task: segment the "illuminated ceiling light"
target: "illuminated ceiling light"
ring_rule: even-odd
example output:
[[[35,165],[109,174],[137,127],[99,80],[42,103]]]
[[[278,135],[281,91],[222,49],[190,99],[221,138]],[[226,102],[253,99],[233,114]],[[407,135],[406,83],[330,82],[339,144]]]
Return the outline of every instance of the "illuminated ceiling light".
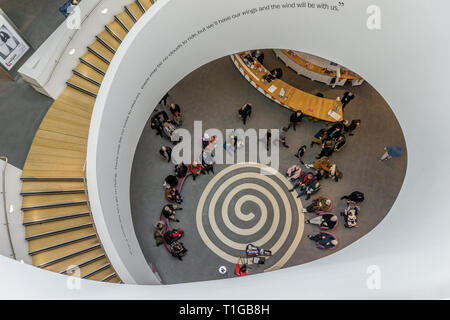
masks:
[[[76,50],[74,48],[69,51],[69,55],[73,55],[74,54]]]
[[[9,209],[9,213],[13,213],[14,210],[14,206],[12,205],[10,205]]]
[[[102,14],[106,14],[108,12],[108,8],[104,8],[101,12]]]

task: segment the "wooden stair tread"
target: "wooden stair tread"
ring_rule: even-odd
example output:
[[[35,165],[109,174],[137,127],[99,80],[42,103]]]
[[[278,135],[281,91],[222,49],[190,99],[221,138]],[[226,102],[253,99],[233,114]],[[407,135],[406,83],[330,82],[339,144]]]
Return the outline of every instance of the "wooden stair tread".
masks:
[[[43,234],[50,232],[56,231],[79,226],[85,225],[93,223],[90,216],[82,216],[84,217],[79,217],[71,219],[57,221],[28,226],[26,226],[26,237]],[[65,235],[60,233],[61,239],[63,239]]]
[[[129,29],[127,30],[131,30],[131,29],[135,23],[132,18],[128,15],[128,13],[124,11],[124,12],[119,13],[116,17]]]
[[[84,189],[84,182],[60,181],[23,181],[21,190],[22,192],[45,191],[56,191],[71,190]]]
[[[152,2],[149,0],[139,0],[139,1],[146,11],[152,6]]]
[[[99,90],[100,87],[97,85],[75,74],[74,73],[68,81],[68,83],[70,83],[76,85],[76,86],[86,90],[95,94],[97,94]]]
[[[110,30],[121,40],[123,41],[127,34],[127,32],[117,21],[113,21],[107,25]]]
[[[115,272],[113,268],[110,265],[108,268],[101,270],[101,271],[94,274],[87,278],[85,279],[96,281],[100,281],[111,274]]]
[[[73,254],[80,252],[81,250],[85,250],[91,247],[99,244],[98,239],[94,238],[95,239],[90,239],[79,242],[47,251],[33,255],[32,258],[33,265],[39,265]],[[77,254],[80,256],[83,254]]]
[[[76,230],[65,233],[63,237],[59,234],[36,239],[28,241],[29,252],[31,252],[45,248],[71,241],[85,237],[93,234],[96,235],[95,231],[93,227],[84,228]]]
[[[103,31],[100,34],[96,35],[114,50],[117,50],[120,44],[107,30]]]
[[[71,267],[72,266],[78,265],[85,262],[95,258],[104,254],[104,252],[102,248],[96,248],[98,249],[91,250],[80,255],[69,258],[56,263],[46,267],[43,269],[47,270],[60,273],[65,271]]]
[[[100,41],[96,40],[91,44],[89,46],[90,48],[99,54],[104,58],[110,62],[112,59],[114,55],[114,53],[110,51],[107,47],[103,45]]]
[[[55,208],[51,208],[39,209],[29,210],[24,212],[24,222],[28,222],[45,219],[57,217],[79,213],[88,212],[89,210],[87,204],[79,204],[81,205],[64,207]]]
[[[77,201],[86,201],[86,197],[85,193],[76,193],[74,194],[65,194],[43,195],[27,195],[23,196],[22,202],[22,206],[25,207],[40,205],[56,203],[72,202]]]
[[[82,59],[94,66],[100,70],[104,72],[106,72],[108,68],[108,64],[102,60],[94,54],[90,52],[86,52],[82,57]]]
[[[81,63],[73,70],[75,71],[90,79],[91,79],[96,82],[101,84],[101,83],[103,80],[104,76],[98,72],[94,69],[85,64]]]
[[[137,3],[135,2],[133,2],[126,6],[128,9],[138,21],[143,14],[143,13],[141,9]]]

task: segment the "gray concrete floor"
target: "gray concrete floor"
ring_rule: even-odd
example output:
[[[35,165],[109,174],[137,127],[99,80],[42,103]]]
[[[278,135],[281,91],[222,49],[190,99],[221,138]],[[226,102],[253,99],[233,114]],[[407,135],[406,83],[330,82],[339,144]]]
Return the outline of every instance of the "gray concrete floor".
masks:
[[[271,50],[265,50],[265,66],[270,69],[276,66],[284,70],[283,80],[305,91],[314,94],[321,91],[326,97],[334,98],[350,88],[357,96],[345,109],[345,119],[362,119],[362,124],[354,136],[348,138],[348,142],[342,151],[334,154],[331,159],[344,172],[344,178],[337,183],[326,180],[322,180],[322,188],[318,195],[326,195],[333,199],[335,206],[333,211],[339,214],[346,204],[338,198],[355,190],[363,191],[366,197],[358,223],[359,228],[345,229],[342,224],[333,232],[338,236],[340,243],[337,250],[341,250],[369,232],[387,215],[401,188],[406,171],[407,155],[381,163],[377,161],[385,145],[397,145],[406,148],[402,131],[391,109],[373,87],[367,83],[355,88],[349,86],[332,88],[297,75],[276,58]],[[212,176],[201,176],[195,182],[190,179],[183,188],[183,211],[179,212],[180,223],[172,223],[172,227],[179,227],[186,232],[183,242],[189,251],[183,262],[173,258],[162,246],[156,247],[153,237],[153,225],[158,220],[162,206],[166,204],[162,184],[165,177],[173,172],[173,165],[162,159],[158,153],[159,148],[170,142],[157,136],[147,123],[136,151],[132,171],[130,195],[134,227],[146,259],[155,264],[165,283],[189,282],[223,278],[218,272],[219,265],[227,266],[229,273],[226,277],[231,277],[234,265],[220,258],[204,244],[197,230],[195,219],[196,208],[200,197]],[[224,57],[199,68],[186,77],[170,90],[169,102],[179,103],[184,113],[184,129],[193,130],[193,120],[202,120],[204,128],[242,128],[242,124],[237,115],[237,109],[246,102],[253,103],[253,113],[245,128],[281,128],[287,125],[291,112],[266,98],[253,88],[235,68],[229,57]],[[318,145],[309,150],[311,138],[325,123],[312,121],[305,118],[296,131],[289,130],[287,137],[289,149],[280,148],[280,172],[284,173],[288,167],[299,161],[293,156],[298,147],[305,144],[309,147],[304,162],[312,162],[319,151]],[[294,254],[284,267],[297,265],[321,258],[336,251],[325,251],[316,249],[313,242],[305,236],[317,233],[317,228],[306,224],[303,237]],[[262,272],[267,266],[252,266],[249,274]],[[216,174],[226,166],[218,165],[215,169]],[[271,257],[266,263],[271,264],[278,257]],[[305,206],[311,202],[301,199]],[[301,219],[292,224],[304,223]]]
[[[11,164],[22,169],[35,134],[41,122],[53,100],[37,92],[30,86],[22,80],[13,81],[0,75],[0,154],[8,156]],[[64,18],[58,10],[64,1],[60,0],[30,1],[24,0],[0,0],[0,6],[19,29],[36,50],[62,22]]]

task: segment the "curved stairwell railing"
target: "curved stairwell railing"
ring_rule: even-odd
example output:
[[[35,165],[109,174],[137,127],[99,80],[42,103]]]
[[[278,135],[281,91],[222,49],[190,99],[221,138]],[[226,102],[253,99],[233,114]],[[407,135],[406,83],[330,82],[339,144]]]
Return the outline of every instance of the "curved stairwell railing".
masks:
[[[92,213],[87,186],[86,166],[86,160],[83,167],[83,181],[84,191],[86,199],[86,202],[89,214],[91,218],[92,224],[92,226],[94,230],[98,237],[98,233],[96,228],[94,219]],[[107,253],[103,245],[100,240],[100,245],[104,252],[105,256],[108,261],[108,262],[111,266],[111,263]],[[120,280],[120,277],[116,273],[116,275]],[[123,283],[121,279],[119,283]]]
[[[8,217],[7,213],[6,192],[6,171],[8,163],[8,158],[5,156],[0,156],[0,159],[4,159],[4,166],[2,172],[2,190],[3,206],[5,221],[9,242],[11,248],[12,258],[16,260],[16,257],[12,240],[9,225]]]

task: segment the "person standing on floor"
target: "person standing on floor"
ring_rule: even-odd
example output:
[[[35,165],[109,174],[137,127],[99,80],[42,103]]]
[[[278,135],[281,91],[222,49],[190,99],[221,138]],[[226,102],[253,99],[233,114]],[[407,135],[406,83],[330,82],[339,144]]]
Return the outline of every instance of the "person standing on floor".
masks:
[[[159,152],[164,158],[168,160],[169,163],[171,160],[172,148],[171,148],[168,146],[163,146],[159,151]]]
[[[165,107],[167,104],[167,98],[169,97],[169,93],[166,93],[162,98],[159,103],[159,104],[163,104]]]
[[[181,109],[179,105],[177,104],[172,103],[169,108],[169,109],[173,116],[174,115],[176,114],[176,112],[181,113]]]
[[[266,148],[268,152],[271,144],[271,131],[269,130],[267,130],[266,137]],[[259,139],[261,140],[264,138]]]
[[[65,16],[63,17],[68,17],[71,13],[75,11],[75,7],[79,4],[79,1],[77,0],[68,0],[70,1],[66,1],[64,5],[59,8],[59,11]]]
[[[348,92],[345,92],[341,100],[342,104],[342,110],[344,110],[345,106],[352,100],[356,97],[355,96],[352,92],[346,91]]]
[[[246,123],[247,117],[250,117],[251,115],[252,109],[252,105],[248,103],[247,103],[241,107],[238,112],[240,117],[242,118],[244,126]]]
[[[292,124],[293,127],[293,130],[296,131],[296,125],[302,121],[303,117],[303,113],[299,110],[294,112],[293,112],[290,117],[290,122],[287,128],[287,130],[289,130]]]
[[[284,147],[289,148],[289,147],[286,142],[286,134],[287,130],[288,129],[284,128],[280,131],[279,141]]]
[[[358,119],[356,120],[352,120],[350,124],[344,126],[344,133],[348,133],[350,135],[348,136],[353,136],[354,134],[353,132],[360,126],[361,122],[362,121]]]
[[[295,157],[299,158],[300,162],[300,163],[304,164],[304,163],[302,159],[302,158],[306,152],[307,148],[306,145],[304,145],[300,147],[295,155]]]

